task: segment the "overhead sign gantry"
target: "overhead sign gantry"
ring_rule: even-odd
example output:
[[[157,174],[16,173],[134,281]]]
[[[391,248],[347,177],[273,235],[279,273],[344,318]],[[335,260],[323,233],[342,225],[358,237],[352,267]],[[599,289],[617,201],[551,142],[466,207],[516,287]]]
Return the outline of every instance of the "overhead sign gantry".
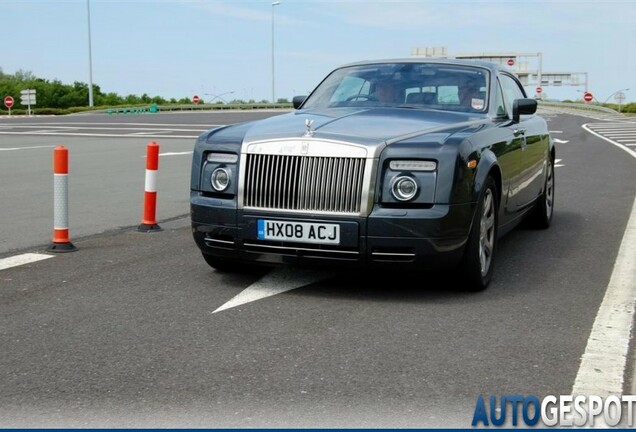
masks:
[[[523,86],[534,88],[536,92],[535,97],[539,99],[542,97],[542,91],[545,86],[584,86],[584,91],[588,92],[588,79],[587,72],[543,72],[543,56],[541,52],[532,53],[498,52],[464,53],[449,55],[447,47],[417,47],[412,49],[411,56],[416,57],[432,57],[466,59],[471,59],[491,62],[509,68],[520,80]]]

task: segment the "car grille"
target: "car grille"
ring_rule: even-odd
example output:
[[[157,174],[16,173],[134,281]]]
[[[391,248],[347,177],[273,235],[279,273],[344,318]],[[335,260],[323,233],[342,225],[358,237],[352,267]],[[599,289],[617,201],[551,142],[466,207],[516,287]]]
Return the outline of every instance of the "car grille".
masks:
[[[363,177],[365,166],[365,158],[300,156],[255,154],[248,154],[247,159],[244,186],[244,206],[253,208],[317,212],[327,212],[357,214],[360,212],[363,187]]]

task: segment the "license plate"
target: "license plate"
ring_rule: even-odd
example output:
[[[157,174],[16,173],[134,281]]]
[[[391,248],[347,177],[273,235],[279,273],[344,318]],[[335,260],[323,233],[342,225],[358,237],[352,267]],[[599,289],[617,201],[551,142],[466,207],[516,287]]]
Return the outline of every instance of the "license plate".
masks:
[[[259,219],[257,222],[257,238],[261,240],[275,240],[293,242],[328,244],[340,244],[340,227],[338,224],[316,223],[266,220]]]

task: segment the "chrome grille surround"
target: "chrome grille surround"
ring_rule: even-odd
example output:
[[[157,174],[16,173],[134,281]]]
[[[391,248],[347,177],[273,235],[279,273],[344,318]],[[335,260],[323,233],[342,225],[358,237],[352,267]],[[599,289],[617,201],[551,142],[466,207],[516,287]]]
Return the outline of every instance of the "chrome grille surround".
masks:
[[[239,173],[238,207],[242,209],[277,212],[282,211],[292,213],[355,216],[367,216],[371,210],[373,203],[374,188],[377,171],[377,152],[363,145],[306,137],[299,139],[281,139],[253,142],[243,145]]]

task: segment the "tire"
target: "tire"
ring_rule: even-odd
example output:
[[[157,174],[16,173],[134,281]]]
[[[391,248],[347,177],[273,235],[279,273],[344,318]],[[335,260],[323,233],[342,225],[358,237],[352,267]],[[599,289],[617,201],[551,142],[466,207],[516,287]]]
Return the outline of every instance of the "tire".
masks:
[[[554,208],[555,185],[554,164],[552,158],[550,158],[547,167],[547,173],[543,192],[528,217],[528,222],[531,227],[539,229],[547,229],[551,224],[553,218]]]
[[[498,216],[498,200],[497,187],[493,178],[489,176],[484,185],[480,198],[460,268],[465,284],[463,288],[469,291],[480,291],[485,289],[491,281],[497,250]]]

